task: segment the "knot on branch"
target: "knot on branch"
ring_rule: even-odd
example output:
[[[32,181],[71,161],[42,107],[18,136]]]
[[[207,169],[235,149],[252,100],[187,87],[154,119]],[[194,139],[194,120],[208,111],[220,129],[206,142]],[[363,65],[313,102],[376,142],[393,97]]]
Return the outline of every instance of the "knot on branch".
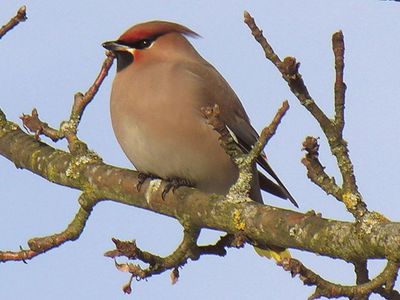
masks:
[[[285,75],[292,80],[296,80],[297,78],[301,77],[299,73],[298,72],[300,65],[300,63],[296,61],[296,58],[289,56],[290,57],[285,57],[283,61],[278,65],[279,70]]]
[[[23,127],[28,131],[34,133],[34,137],[36,140],[40,140],[40,135],[44,134],[48,137],[53,141],[57,141],[60,137],[58,131],[51,128],[49,126],[46,122],[44,122],[39,119],[39,115],[36,108],[33,108],[31,115],[27,114],[23,114],[20,117],[23,123]]]
[[[319,149],[318,138],[313,137],[308,135],[303,143],[303,147],[302,150],[305,150],[307,153],[308,158],[313,158],[313,157],[317,158],[319,156],[319,152],[318,154]]]
[[[139,257],[141,257],[141,250],[137,248],[136,242],[135,240],[131,241],[122,241],[118,239],[114,238],[111,239],[114,243],[117,249],[109,251],[104,254],[107,257],[113,258],[121,256],[125,256],[129,259],[134,259],[138,258],[138,254],[139,252]]]
[[[26,6],[24,4],[22,7],[21,6],[17,12],[16,18],[17,18],[19,22],[23,22],[27,20],[26,10]]]

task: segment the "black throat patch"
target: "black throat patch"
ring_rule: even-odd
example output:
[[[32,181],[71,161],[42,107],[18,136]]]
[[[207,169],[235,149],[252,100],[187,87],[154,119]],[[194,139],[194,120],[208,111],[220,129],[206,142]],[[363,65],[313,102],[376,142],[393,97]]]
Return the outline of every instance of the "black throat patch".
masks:
[[[115,54],[117,58],[117,72],[121,71],[122,70],[128,66],[133,63],[134,59],[132,54],[128,52],[118,51],[119,52],[115,52]]]

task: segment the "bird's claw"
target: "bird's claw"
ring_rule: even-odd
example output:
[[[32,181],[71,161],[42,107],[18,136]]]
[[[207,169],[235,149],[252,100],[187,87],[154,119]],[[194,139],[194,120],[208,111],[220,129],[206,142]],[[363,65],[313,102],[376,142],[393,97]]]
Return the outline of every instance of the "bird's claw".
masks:
[[[143,184],[148,178],[153,179],[159,179],[159,177],[155,176],[155,175],[142,172],[139,172],[138,177],[138,183],[136,184],[136,188],[138,192],[139,192]]]
[[[185,186],[191,187],[193,186],[189,180],[180,178],[169,178],[167,183],[162,193],[162,199],[165,200],[165,198],[168,192],[172,189],[173,194],[174,193],[178,187]]]

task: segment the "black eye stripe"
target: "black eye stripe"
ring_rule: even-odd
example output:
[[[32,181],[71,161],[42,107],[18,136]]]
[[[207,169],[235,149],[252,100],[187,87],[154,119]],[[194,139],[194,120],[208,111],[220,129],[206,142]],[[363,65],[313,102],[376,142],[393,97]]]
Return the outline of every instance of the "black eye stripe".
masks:
[[[153,40],[149,39],[145,39],[140,41],[139,40],[136,44],[138,45],[136,45],[136,49],[142,49],[147,48],[152,44]]]
[[[132,43],[128,42],[121,42],[121,41],[118,43],[126,46],[129,46],[130,48],[139,49],[144,49],[150,47],[156,38],[149,38],[147,39],[143,39]]]

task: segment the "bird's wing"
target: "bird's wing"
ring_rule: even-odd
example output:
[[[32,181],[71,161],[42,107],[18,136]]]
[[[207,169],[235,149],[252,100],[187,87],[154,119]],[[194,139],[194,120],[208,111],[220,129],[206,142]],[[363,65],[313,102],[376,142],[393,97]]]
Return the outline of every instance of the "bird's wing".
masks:
[[[226,125],[230,131],[234,134],[237,141],[240,146],[246,153],[249,152],[252,147],[257,140],[259,136],[255,129],[251,126],[249,118],[242,104],[237,96],[230,86],[214,67],[208,64],[201,68],[196,68],[194,71],[203,78],[208,78],[208,80],[212,80],[214,86],[213,90],[208,88],[208,99],[202,99],[204,106],[218,104],[220,108],[220,115],[222,120]],[[298,205],[290,193],[269,165],[264,152],[258,157],[257,162],[276,182],[276,183],[269,179],[263,174],[259,172],[260,188],[268,192],[284,199],[289,199],[297,208]],[[206,74],[200,74],[197,72],[205,72]]]

